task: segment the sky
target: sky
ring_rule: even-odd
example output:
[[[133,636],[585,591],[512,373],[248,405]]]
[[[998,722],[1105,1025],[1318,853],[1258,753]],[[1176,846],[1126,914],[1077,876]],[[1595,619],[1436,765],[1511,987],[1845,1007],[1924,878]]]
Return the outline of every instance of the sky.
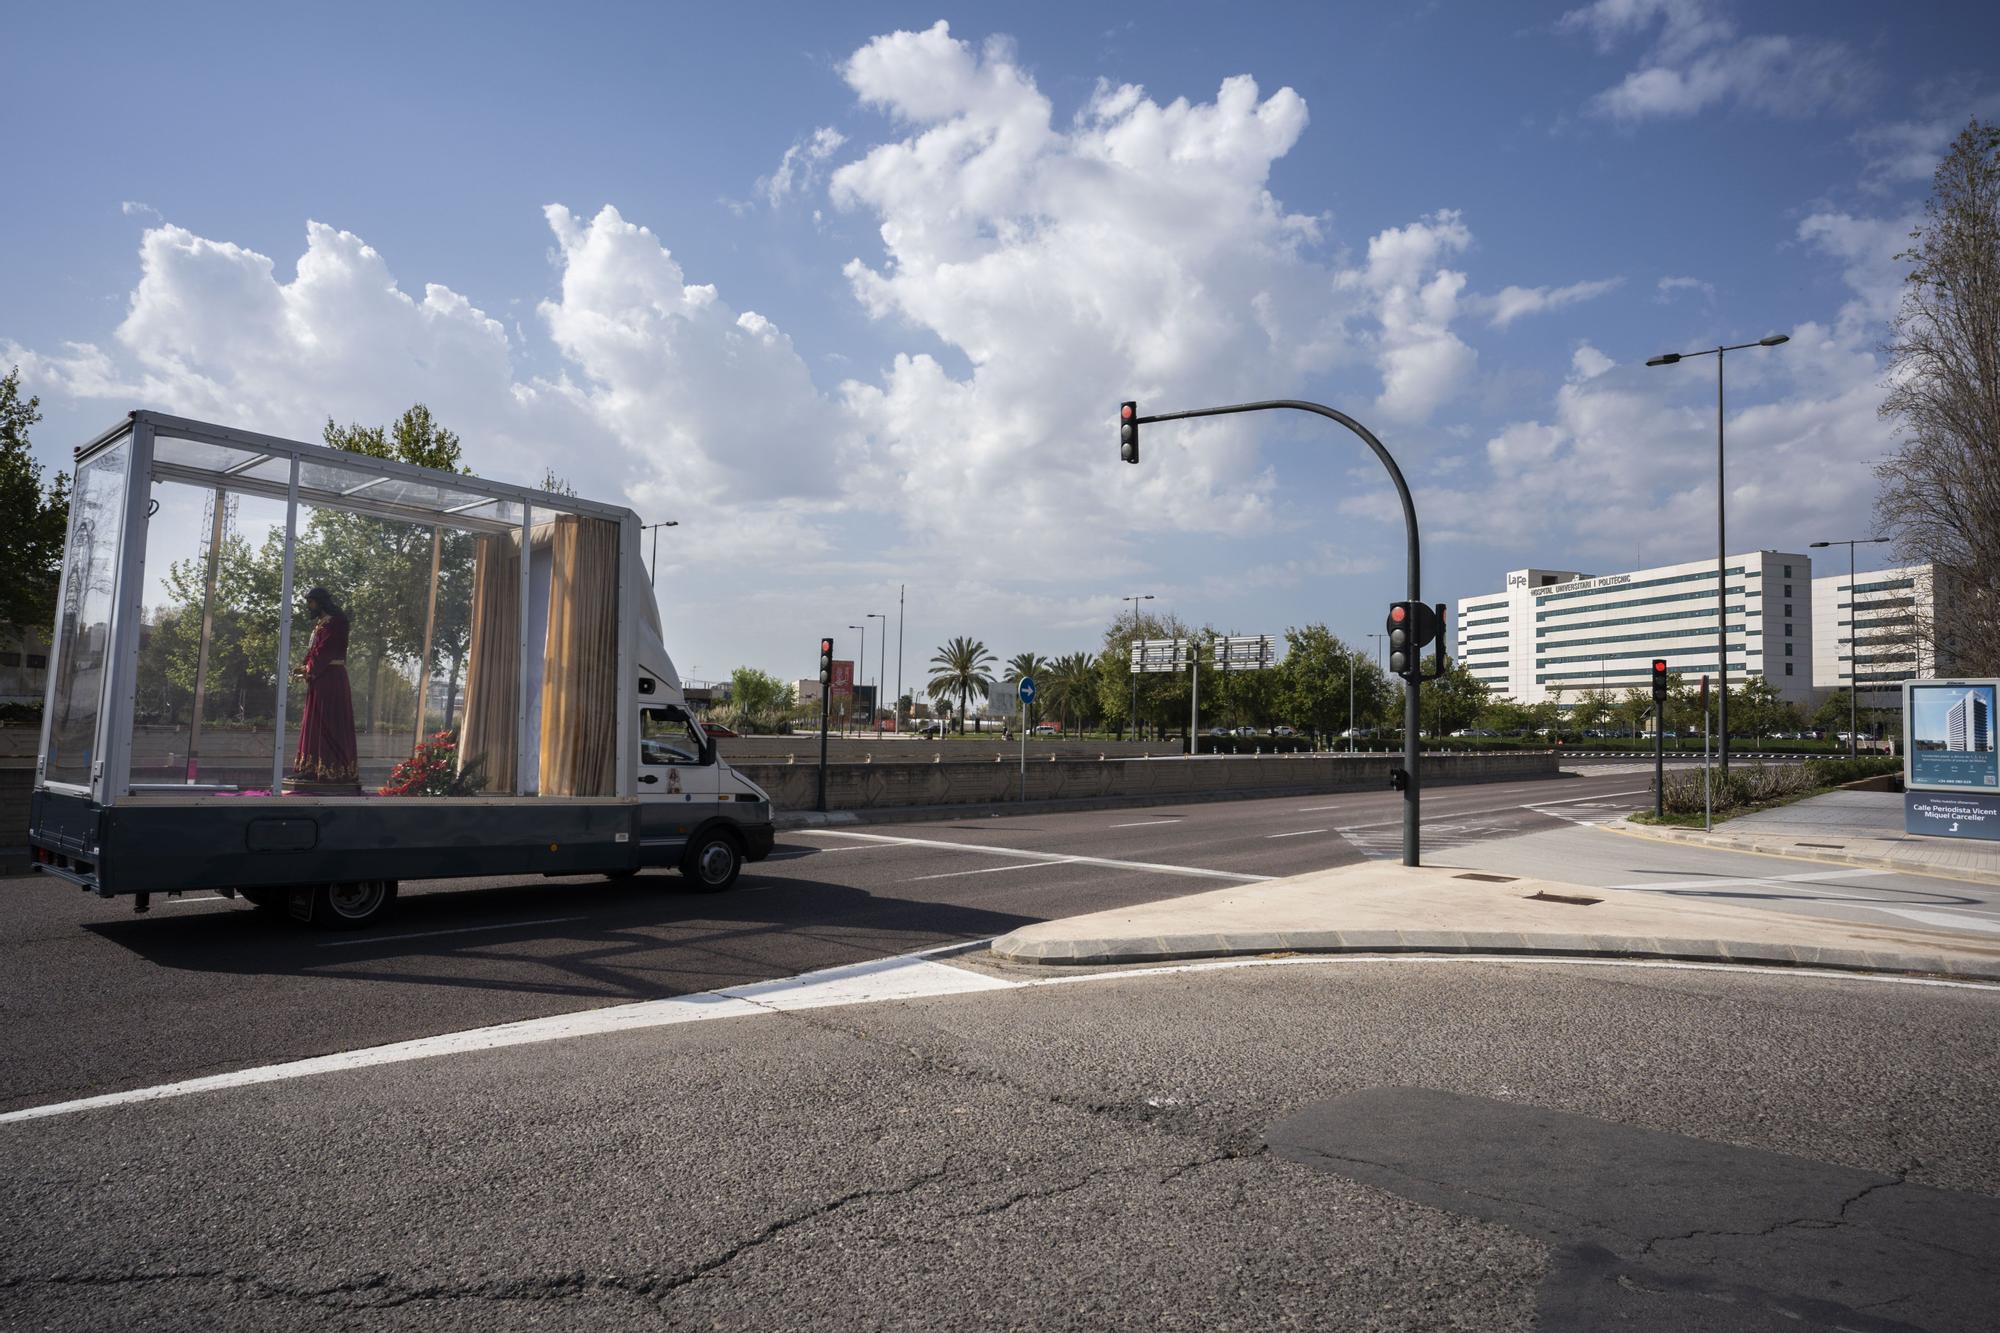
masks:
[[[1791,550],[1873,532],[1874,466],[1895,444],[1878,409],[1903,247],[1941,153],[1970,116],[2000,117],[2000,9],[1987,5],[1616,0],[1466,4],[895,5],[33,6],[10,17],[9,77],[0,83],[11,201],[0,213],[0,356],[43,401],[35,448],[48,464],[138,406],[309,440],[328,419],[380,424],[419,400],[460,433],[475,472],[532,485],[551,467],[581,493],[680,524],[659,534],[659,598],[670,651],[693,680],[749,664],[791,679],[810,674],[822,632],[852,651],[865,623],[871,679],[902,608],[906,686],[944,639],[967,634],[1002,656],[1095,649],[1131,594],[1193,623],[1249,634],[1319,622],[1360,643],[1404,592],[1404,529],[1386,473],[1358,440],[1317,417],[1275,412],[1144,428],[1140,467],[1118,461],[1116,414],[1297,397],[1337,406],[1378,434],[1415,492],[1427,602],[1499,591],[1515,567],[1614,572],[1714,554],[1715,358],[1647,369],[1648,356],[1790,333],[1791,343],[1728,357],[1729,547]]]

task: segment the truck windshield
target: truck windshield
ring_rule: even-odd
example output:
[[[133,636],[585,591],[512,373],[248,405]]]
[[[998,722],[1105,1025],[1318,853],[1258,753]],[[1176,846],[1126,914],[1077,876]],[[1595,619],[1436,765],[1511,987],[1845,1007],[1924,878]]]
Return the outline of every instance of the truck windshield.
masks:
[[[55,650],[55,677],[45,769],[45,780],[82,785],[91,781],[106,665],[110,649],[111,622],[120,551],[130,450],[129,436],[96,455],[80,467],[73,494],[67,570]]]
[[[651,764],[703,764],[704,741],[690,720],[680,710],[673,708],[651,708],[642,711],[641,742],[642,763]]]

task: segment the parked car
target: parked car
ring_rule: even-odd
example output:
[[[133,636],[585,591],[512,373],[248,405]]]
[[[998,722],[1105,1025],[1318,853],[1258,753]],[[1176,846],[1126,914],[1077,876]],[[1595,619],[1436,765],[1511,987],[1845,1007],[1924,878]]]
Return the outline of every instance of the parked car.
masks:
[[[1298,730],[1290,726],[1280,725],[1272,728],[1272,735],[1283,737],[1295,737],[1300,734]]]
[[[1036,725],[1032,730],[1032,734],[1039,736],[1061,736],[1064,732],[1059,724],[1045,722]]]
[[[703,722],[702,729],[708,736],[718,738],[738,738],[740,733],[720,723],[711,723]]]

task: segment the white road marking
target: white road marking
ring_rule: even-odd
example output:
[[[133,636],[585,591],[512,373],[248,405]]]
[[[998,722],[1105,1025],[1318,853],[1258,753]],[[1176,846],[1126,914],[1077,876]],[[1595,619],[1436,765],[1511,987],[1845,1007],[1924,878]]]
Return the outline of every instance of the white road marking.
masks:
[[[1608,889],[1631,890],[1674,890],[1679,889],[1772,886],[1790,883],[1813,882],[1822,880],[1879,877],[1893,877],[1903,872],[1881,869],[1856,869],[1735,878],[1716,877],[1606,885]]]
[[[1870,903],[1860,905],[1869,910],[1907,919],[1922,924],[1938,926],[1955,931],[1970,931],[2000,935],[2000,920],[1944,910],[1929,910]]]
[[[1622,796],[1644,794],[1650,795],[1651,787],[1632,791],[1603,793],[1571,798],[1563,798],[1470,810],[1455,810],[1440,812],[1442,817],[1455,820],[1476,816],[1509,813],[1519,810],[1537,811],[1542,806],[1569,804],[1581,802],[1600,802]],[[1400,816],[1395,819],[1379,821],[1342,828],[1341,833],[1402,823]]]
[[[171,906],[191,905],[197,903],[206,903],[228,901],[219,894],[204,894],[191,896],[171,897],[164,899],[162,905]]]
[[[479,926],[382,936],[374,935],[360,935],[319,943],[316,947],[323,948],[342,947],[393,942],[490,931],[569,923],[589,919],[583,916],[515,922],[502,922]]]
[[[716,1019],[768,1015],[793,1010],[1062,985],[1104,983],[1256,967],[1428,965],[1591,966],[1764,973],[1772,976],[1980,990],[2000,994],[2000,986],[1982,983],[1789,967],[1765,968],[1742,964],[1601,958],[1537,958],[1515,955],[1369,955],[1220,959],[1147,968],[1010,980],[926,960],[922,953],[891,957],[740,987],[517,1022],[0,1113],[0,1123],[25,1121],[337,1072],[607,1033],[648,1029]]]
[[[1173,818],[1163,818],[1127,823],[1115,824],[1107,827],[1115,829],[1120,828],[1144,827],[1182,822],[1180,817]]]
[[[765,860],[788,859],[809,856],[814,856],[866,850],[881,850],[881,848],[868,845],[859,845],[850,847],[797,849],[770,853]]]
[[[925,875],[914,877],[903,882],[915,882],[971,875],[978,875],[1052,867],[1071,863],[1076,858],[1065,858],[1057,861],[1028,862]]]
[[[1138,870],[1202,878],[1222,879],[1241,883],[1266,882],[1278,876],[1223,871],[1196,867],[1034,851],[1015,848],[824,829],[812,831],[819,836],[847,838],[887,844],[915,846],[1016,858],[1029,861],[1069,862],[1118,869]]]
[[[1268,839],[1293,837],[1326,832],[1326,828],[1318,828],[1314,829],[1301,830],[1270,835],[1266,835]]]

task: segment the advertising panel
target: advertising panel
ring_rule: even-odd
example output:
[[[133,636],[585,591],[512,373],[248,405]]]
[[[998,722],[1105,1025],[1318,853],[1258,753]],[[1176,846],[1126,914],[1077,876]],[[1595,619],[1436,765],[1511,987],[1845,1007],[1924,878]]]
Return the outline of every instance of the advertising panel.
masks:
[[[2000,681],[1990,680],[1915,680],[1904,683],[1905,787],[1911,790],[1954,791],[2000,791],[2000,752],[1996,752],[1994,733],[1996,702],[2000,702]]]
[[[854,668],[855,664],[853,660],[836,660],[831,663],[831,695],[835,698],[845,698],[853,695],[854,685]]]

